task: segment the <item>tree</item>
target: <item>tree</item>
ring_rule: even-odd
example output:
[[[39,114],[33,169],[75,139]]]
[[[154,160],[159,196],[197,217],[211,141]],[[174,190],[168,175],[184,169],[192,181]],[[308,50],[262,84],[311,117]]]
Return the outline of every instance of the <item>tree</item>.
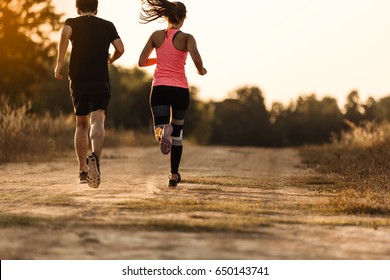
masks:
[[[348,95],[347,100],[347,102],[345,106],[345,112],[344,117],[349,121],[355,124],[355,125],[359,125],[363,120],[364,119],[363,110],[364,110],[361,103],[359,94],[357,91],[353,91]]]
[[[211,136],[212,128],[212,124],[213,106],[209,103],[205,103],[201,101],[198,97],[198,89],[195,87],[190,87],[190,105],[185,117],[184,131],[184,135],[185,139],[190,139],[194,141],[199,144],[208,144]]]
[[[291,104],[288,110],[287,120],[285,124],[285,128],[287,131],[287,137],[290,145],[299,145],[311,143],[323,143],[330,140],[332,133],[339,133],[342,127],[343,121],[342,115],[338,107],[337,102],[334,98],[326,97],[321,101],[317,100],[315,94],[304,97],[300,96],[295,104]]]
[[[380,99],[377,105],[377,113],[379,121],[381,121],[385,120],[389,122],[390,122],[390,96],[388,96],[381,99]]]
[[[37,92],[41,82],[52,73],[53,59],[55,56],[55,44],[50,39],[50,35],[60,28],[60,15],[55,13],[51,0],[0,0],[0,94],[6,94],[11,101],[21,101],[21,99],[28,99],[33,92]]]
[[[272,146],[285,146],[289,144],[288,133],[288,129],[287,125],[289,121],[291,115],[290,108],[291,107],[285,108],[283,104],[279,102],[274,102],[271,107],[270,114],[270,121],[271,125],[270,130],[270,135],[272,139]]]
[[[219,103],[215,104],[213,129],[211,138],[212,144],[243,145],[249,145],[254,146],[269,145],[269,134],[270,118],[265,106],[261,90],[256,87],[242,87],[231,94],[231,98]]]
[[[367,121],[378,121],[378,105],[374,98],[370,97],[369,97],[365,104],[362,105],[364,112],[364,120]]]
[[[150,75],[136,67],[129,69],[122,68],[120,67],[110,66],[111,99],[107,117],[107,123],[112,126],[119,128],[129,128],[147,131],[150,127],[152,119],[150,111],[149,98],[152,81],[152,79]]]

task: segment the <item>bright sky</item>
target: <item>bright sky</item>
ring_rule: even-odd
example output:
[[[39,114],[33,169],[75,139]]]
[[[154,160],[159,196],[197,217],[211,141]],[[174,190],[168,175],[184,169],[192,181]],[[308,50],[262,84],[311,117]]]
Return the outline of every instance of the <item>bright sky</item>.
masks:
[[[259,87],[262,91],[268,106],[277,101],[287,104],[296,100],[298,96],[316,93],[318,97],[331,96],[337,98],[341,107],[344,103],[346,96],[353,90],[358,90],[363,102],[370,96],[377,99],[390,95],[390,15],[390,0],[247,0],[237,1],[215,0],[181,0],[187,6],[188,16],[182,30],[194,36],[208,72],[206,76],[198,76],[190,57],[187,63],[187,74],[190,84],[199,88],[201,98],[205,100],[220,100],[239,87],[247,85]],[[125,54],[117,63],[123,66],[133,67],[137,64],[139,55],[146,41],[154,30],[166,28],[166,22],[156,22],[145,25],[139,23],[140,0],[99,0],[99,9],[98,16],[113,22],[124,42],[126,50]],[[65,12],[67,17],[76,17],[75,0],[52,0],[60,12]],[[151,67],[147,70],[152,74],[155,67]]]

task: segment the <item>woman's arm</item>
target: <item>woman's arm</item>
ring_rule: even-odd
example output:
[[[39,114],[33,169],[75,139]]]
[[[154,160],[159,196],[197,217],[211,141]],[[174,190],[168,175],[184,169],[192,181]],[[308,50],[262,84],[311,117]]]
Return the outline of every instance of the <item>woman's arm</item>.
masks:
[[[197,48],[197,46],[195,38],[191,35],[189,35],[189,37],[187,41],[187,48],[196,67],[198,71],[198,74],[203,76],[203,75],[207,74],[207,70],[203,67],[203,62],[199,52]]]
[[[153,35],[155,34],[152,34],[146,44],[143,50],[140,55],[138,64],[140,67],[144,67],[151,66],[157,63],[157,59],[155,58],[149,58],[150,55],[153,51],[155,49],[153,41]]]

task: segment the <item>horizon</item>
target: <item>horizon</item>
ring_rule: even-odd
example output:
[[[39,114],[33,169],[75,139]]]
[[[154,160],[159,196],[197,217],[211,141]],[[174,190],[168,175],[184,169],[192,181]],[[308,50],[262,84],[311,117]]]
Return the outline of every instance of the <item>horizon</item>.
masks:
[[[303,0],[276,0],[271,3],[267,1],[246,0],[244,4],[230,5],[218,0],[207,3],[207,10],[202,1],[193,2],[184,0],[183,3],[187,6],[188,16],[182,30],[191,34],[195,37],[208,74],[202,77],[198,75],[190,57],[187,61],[186,71],[190,85],[199,88],[199,97],[206,101],[218,101],[228,98],[229,93],[245,86],[255,86],[261,90],[268,109],[275,101],[288,105],[299,97],[314,94],[320,99],[327,97],[335,98],[342,109],[347,97],[355,89],[364,103],[370,96],[376,100],[390,95],[390,80],[387,76],[390,59],[390,40],[385,32],[390,26],[390,18],[386,15],[390,7],[390,2],[383,0],[366,1],[362,0],[346,0],[341,3],[335,0],[319,0],[310,2]],[[147,24],[139,24],[140,3],[136,1],[117,0],[115,6],[107,0],[99,0],[98,16],[113,22],[124,42],[126,50],[124,56],[115,63],[119,66],[129,68],[136,67],[139,54],[153,30],[166,28],[166,24],[159,21]],[[68,17],[76,17],[75,1],[52,0],[57,12],[65,12],[64,20]],[[155,67],[143,68],[152,75]]]

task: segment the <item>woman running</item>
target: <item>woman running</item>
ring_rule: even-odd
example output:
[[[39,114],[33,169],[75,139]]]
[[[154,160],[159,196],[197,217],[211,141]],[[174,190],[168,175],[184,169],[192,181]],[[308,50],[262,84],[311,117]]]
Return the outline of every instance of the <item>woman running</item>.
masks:
[[[163,17],[168,23],[167,29],[155,31],[148,40],[139,58],[139,66],[144,67],[157,64],[153,78],[153,82],[150,99],[150,103],[154,126],[154,133],[157,140],[160,144],[161,152],[165,155],[170,153],[171,171],[168,186],[174,188],[180,183],[181,179],[179,172],[179,167],[183,150],[183,130],[185,114],[189,106],[190,96],[188,83],[185,72],[185,66],[188,53],[190,53],[192,59],[200,75],[204,75],[208,72],[203,66],[202,59],[198,51],[195,39],[192,35],[185,33],[180,30],[186,17],[186,8],[184,4],[180,2],[171,2],[167,0],[142,0],[142,5],[140,17],[142,23],[148,23]],[[154,49],[156,52],[156,58],[149,58]]]

